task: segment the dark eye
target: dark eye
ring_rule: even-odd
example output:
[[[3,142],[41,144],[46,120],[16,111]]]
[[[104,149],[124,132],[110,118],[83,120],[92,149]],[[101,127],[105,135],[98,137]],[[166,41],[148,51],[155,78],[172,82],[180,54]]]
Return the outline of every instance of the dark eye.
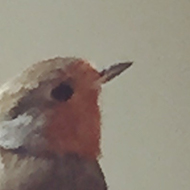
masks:
[[[53,98],[59,101],[66,101],[70,99],[74,92],[70,85],[63,83],[61,83],[61,84],[52,90],[51,95]]]

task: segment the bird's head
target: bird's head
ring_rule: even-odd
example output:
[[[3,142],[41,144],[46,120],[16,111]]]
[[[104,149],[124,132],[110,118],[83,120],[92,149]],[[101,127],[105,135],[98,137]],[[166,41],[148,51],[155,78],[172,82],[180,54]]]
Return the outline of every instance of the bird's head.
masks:
[[[79,155],[94,158],[100,154],[99,142],[100,138],[100,113],[98,103],[98,96],[101,90],[101,85],[118,75],[132,64],[131,62],[121,63],[99,72],[95,69],[85,60],[78,58],[55,58],[32,65],[18,76],[1,87],[0,92],[0,146],[5,149],[19,153],[25,153],[35,155],[53,154],[60,155],[67,153],[76,153]]]

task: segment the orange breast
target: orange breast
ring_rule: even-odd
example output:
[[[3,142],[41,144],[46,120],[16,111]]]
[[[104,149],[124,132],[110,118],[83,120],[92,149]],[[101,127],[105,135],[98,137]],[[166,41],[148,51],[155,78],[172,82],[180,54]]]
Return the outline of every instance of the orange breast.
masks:
[[[97,102],[98,94],[98,90],[89,90],[89,92],[84,95],[79,92],[73,95],[72,99],[65,103],[61,103],[56,107],[54,111],[55,111],[53,116],[51,116],[50,123],[48,124],[46,133],[49,144],[49,150],[58,154],[63,154],[67,152],[73,152],[79,154],[79,155],[93,158],[97,157],[100,153],[99,140],[100,142],[100,115],[99,108]]]

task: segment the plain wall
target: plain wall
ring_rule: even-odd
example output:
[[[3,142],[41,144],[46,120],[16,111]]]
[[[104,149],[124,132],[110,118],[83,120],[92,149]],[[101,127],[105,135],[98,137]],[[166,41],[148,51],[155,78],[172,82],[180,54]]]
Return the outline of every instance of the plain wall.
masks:
[[[100,101],[103,118],[102,123],[102,151],[103,155],[101,162],[110,190],[190,190],[190,63],[190,0],[184,0],[76,0],[0,0],[0,82],[2,83],[32,63],[57,56],[77,56],[86,58],[96,63],[97,68],[101,69],[116,62],[128,60],[135,62],[129,70],[113,81],[104,86]]]

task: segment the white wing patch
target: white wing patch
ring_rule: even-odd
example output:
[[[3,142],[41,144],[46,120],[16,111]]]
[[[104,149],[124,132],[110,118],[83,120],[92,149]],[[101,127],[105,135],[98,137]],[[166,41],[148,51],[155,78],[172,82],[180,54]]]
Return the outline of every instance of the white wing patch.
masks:
[[[32,129],[32,127],[28,127],[32,122],[33,117],[26,114],[22,114],[24,115],[20,115],[15,119],[8,121],[4,121],[0,123],[0,144],[3,148],[8,149],[14,149],[19,147],[22,145],[23,145],[25,139],[30,133]]]
[[[16,149],[20,147],[24,147],[29,151],[31,152],[41,150],[43,149],[46,143],[45,139],[42,135],[42,130],[46,120],[45,118],[41,113],[38,117],[34,118],[33,116],[25,114],[20,115],[16,118],[12,120],[0,122],[0,146],[6,149]]]

